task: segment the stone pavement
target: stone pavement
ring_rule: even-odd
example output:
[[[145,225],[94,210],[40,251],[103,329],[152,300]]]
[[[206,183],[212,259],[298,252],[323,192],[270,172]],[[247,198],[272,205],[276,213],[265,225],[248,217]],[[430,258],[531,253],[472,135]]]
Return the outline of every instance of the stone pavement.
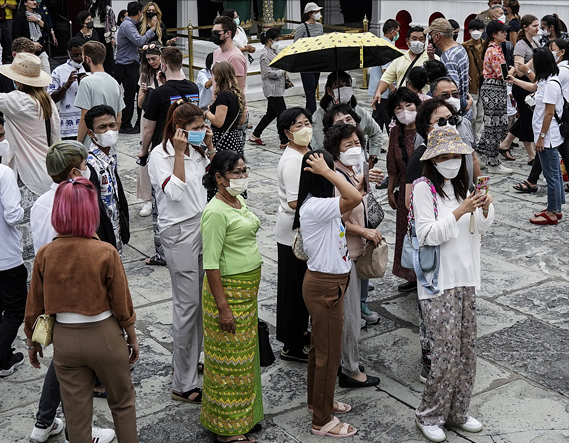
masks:
[[[565,347],[569,341],[569,307],[567,291],[569,244],[564,220],[557,226],[537,227],[528,222],[529,215],[545,206],[546,192],[542,182],[538,194],[520,194],[512,190],[513,184],[527,177],[529,170],[522,147],[514,152],[518,159],[513,165],[516,173],[510,177],[492,177],[491,188],[496,208],[496,222],[483,239],[482,277],[483,288],[478,298],[478,373],[470,412],[486,426],[480,434],[448,431],[448,442],[552,443],[569,442],[569,354]],[[210,442],[214,437],[199,424],[199,406],[171,401],[171,286],[167,268],[146,266],[143,260],[153,254],[151,219],[138,217],[141,204],[135,193],[137,136],[119,136],[119,162],[123,181],[131,207],[131,243],[125,247],[124,262],[136,311],[141,356],[132,373],[136,390],[139,434],[142,443]],[[401,281],[388,271],[384,279],[372,281],[376,289],[369,296],[370,307],[381,314],[381,322],[362,331],[360,353],[367,372],[382,378],[378,389],[337,389],[337,399],[351,404],[354,410],[345,418],[361,431],[349,441],[390,443],[426,441],[415,426],[413,411],[419,402],[423,387],[419,380],[420,360],[415,293],[401,295],[396,288]],[[282,347],[274,338],[276,309],[277,255],[273,232],[277,211],[276,168],[281,152],[273,123],[263,134],[267,147],[246,146],[247,163],[252,169],[248,204],[261,220],[258,242],[264,261],[259,300],[260,317],[271,324],[271,341],[276,354]],[[262,380],[265,412],[263,430],[254,437],[260,442],[323,442],[328,440],[310,435],[310,416],[305,408],[306,366],[278,359],[272,366],[263,370]],[[50,347],[45,351],[42,370],[33,369],[27,362],[8,378],[0,380],[0,443],[26,442],[33,425],[44,374],[52,352]],[[396,213],[388,207],[385,191],[376,191],[376,195],[384,205],[386,217],[380,228],[393,252]],[[104,400],[94,398],[94,423],[99,426],[112,426],[111,414]],[[257,123],[265,111],[266,101],[250,103],[252,123]],[[369,107],[370,100],[362,90],[356,90],[357,96],[363,106]],[[304,105],[303,96],[287,97],[287,105]],[[26,354],[21,330],[15,346]],[[63,443],[63,434],[48,441]]]

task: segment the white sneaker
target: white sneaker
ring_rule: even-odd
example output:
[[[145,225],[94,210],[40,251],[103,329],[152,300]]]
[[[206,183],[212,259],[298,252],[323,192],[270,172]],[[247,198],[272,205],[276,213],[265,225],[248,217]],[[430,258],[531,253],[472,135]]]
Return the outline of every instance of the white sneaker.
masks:
[[[416,424],[419,429],[428,440],[435,442],[442,442],[446,439],[446,435],[444,431],[438,425],[428,426],[422,425],[419,421],[417,417],[415,417]]]
[[[100,428],[93,426],[92,431],[92,443],[110,443],[115,437],[115,430],[111,429]],[[66,443],[69,443],[69,440],[66,440]]]
[[[62,432],[64,428],[63,422],[60,418],[55,418],[53,424],[45,429],[43,429],[34,425],[34,427],[30,436],[30,440],[41,443],[45,442],[50,436],[56,435]]]
[[[499,174],[504,174],[504,175],[513,173],[513,170],[504,166],[504,165],[500,163],[499,165],[493,166],[488,165],[488,173]]]
[[[465,431],[475,433],[483,431],[483,425],[477,420],[469,415],[467,422],[463,424],[456,423],[451,420],[447,420],[446,424],[450,426],[457,427]]]
[[[365,319],[361,318],[360,321],[361,329],[364,329],[366,327],[367,323]]]
[[[152,211],[152,203],[149,201],[148,201],[144,203],[140,211],[139,215],[142,217],[146,217],[151,215]]]

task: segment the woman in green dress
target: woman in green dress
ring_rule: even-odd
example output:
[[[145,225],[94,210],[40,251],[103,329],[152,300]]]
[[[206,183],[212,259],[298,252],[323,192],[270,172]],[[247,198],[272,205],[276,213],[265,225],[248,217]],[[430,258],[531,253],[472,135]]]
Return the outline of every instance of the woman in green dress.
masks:
[[[205,208],[200,222],[203,241],[203,261],[206,274],[203,291],[203,313],[205,365],[201,417],[202,425],[217,435],[215,442],[251,441],[245,436],[263,417],[263,413],[258,346],[258,309],[257,298],[261,275],[262,259],[257,246],[256,235],[261,222],[247,207],[241,194],[247,189],[248,171],[242,155],[227,149],[216,154],[203,181],[206,188],[217,192]]]

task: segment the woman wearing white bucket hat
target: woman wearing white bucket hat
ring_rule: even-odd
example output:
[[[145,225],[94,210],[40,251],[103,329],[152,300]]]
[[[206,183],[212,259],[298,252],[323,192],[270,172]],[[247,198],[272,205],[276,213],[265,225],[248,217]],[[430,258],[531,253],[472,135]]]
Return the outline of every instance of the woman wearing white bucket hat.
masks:
[[[34,252],[29,223],[29,210],[38,197],[50,189],[52,181],[46,170],[45,160],[48,148],[52,144],[60,140],[60,120],[55,104],[44,89],[51,83],[51,76],[42,71],[40,58],[30,53],[20,53],[15,56],[13,64],[0,66],[0,73],[14,81],[17,90],[7,93],[0,93],[0,111],[4,114],[5,120],[6,138],[11,146],[8,153],[3,156],[3,163],[11,167],[17,176],[19,188],[22,195],[22,206],[25,212],[24,221],[19,227],[22,234],[22,243],[25,261],[33,258]]]

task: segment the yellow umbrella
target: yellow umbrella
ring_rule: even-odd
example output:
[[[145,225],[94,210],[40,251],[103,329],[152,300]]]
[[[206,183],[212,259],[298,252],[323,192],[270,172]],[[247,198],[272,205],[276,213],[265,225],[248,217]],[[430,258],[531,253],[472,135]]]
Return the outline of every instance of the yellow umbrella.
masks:
[[[356,34],[336,32],[316,37],[300,39],[290,46],[281,51],[269,65],[290,72],[331,72],[339,70],[347,71],[353,69],[383,65],[403,55],[403,52],[384,39],[380,38],[369,32]]]

